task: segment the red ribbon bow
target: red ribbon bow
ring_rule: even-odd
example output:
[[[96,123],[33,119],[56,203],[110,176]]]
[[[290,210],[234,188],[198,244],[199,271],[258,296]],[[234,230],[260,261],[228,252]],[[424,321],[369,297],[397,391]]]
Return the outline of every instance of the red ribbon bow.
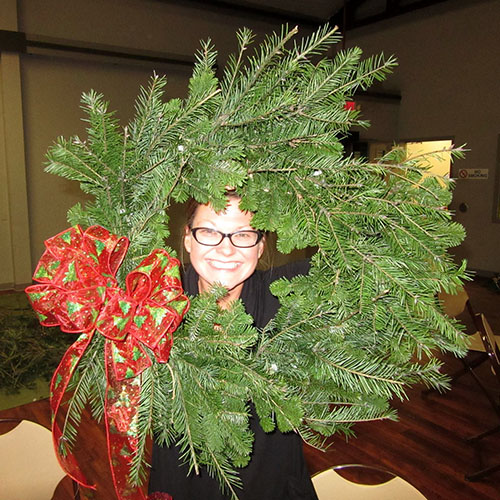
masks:
[[[53,414],[53,437],[59,460],[69,475],[84,486],[89,487],[72,453],[67,448],[56,418],[62,399],[72,375],[97,331],[105,337],[105,361],[107,384],[105,399],[105,414],[109,457],[116,492],[119,498],[144,498],[142,492],[129,484],[128,477],[132,456],[137,450],[139,439],[135,430],[137,421],[141,387],[140,374],[152,364],[149,349],[157,362],[167,363],[173,342],[172,333],[176,330],[189,306],[189,302],[183,291],[179,275],[179,262],[162,249],[155,250],[133,271],[126,278],[126,290],[120,289],[115,277],[127,251],[129,242],[126,238],[116,236],[100,226],[93,226],[84,231],[79,226],[75,226],[45,241],[46,248],[32,278],[41,284],[28,287],[26,293],[43,326],[59,326],[64,332],[81,333],[77,341],[66,351],[51,381],[51,406]]]

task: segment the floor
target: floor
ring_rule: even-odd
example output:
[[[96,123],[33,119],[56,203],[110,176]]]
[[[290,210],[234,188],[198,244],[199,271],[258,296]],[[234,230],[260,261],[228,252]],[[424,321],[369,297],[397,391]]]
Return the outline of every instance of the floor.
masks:
[[[475,444],[469,442],[467,438],[499,424],[499,417],[480,391],[470,375],[465,375],[455,382],[451,391],[444,394],[432,393],[424,396],[421,386],[414,387],[409,392],[407,401],[394,401],[393,405],[398,409],[399,421],[359,423],[355,427],[356,437],[347,441],[338,435],[331,440],[331,446],[326,453],[304,446],[305,455],[311,474],[338,464],[358,463],[380,467],[390,470],[410,482],[422,492],[428,500],[500,500],[500,471],[476,482],[467,481],[464,475],[486,465],[500,463],[500,432]],[[83,437],[78,444],[76,453],[88,477],[92,477],[98,487],[97,491],[86,490],[82,495],[83,499],[108,500],[115,498],[112,487],[105,451],[105,438],[103,428],[84,418],[80,432]],[[500,291],[491,280],[477,278],[466,285],[474,309],[486,314],[495,332],[500,332]],[[13,416],[28,418],[50,426],[50,412],[47,399],[0,412],[0,417]],[[488,366],[484,363],[479,370],[479,374],[498,399],[498,386]],[[72,498],[71,484],[66,478],[59,486],[54,496],[55,500]],[[450,356],[442,356],[446,369],[450,374],[461,366],[460,361]]]

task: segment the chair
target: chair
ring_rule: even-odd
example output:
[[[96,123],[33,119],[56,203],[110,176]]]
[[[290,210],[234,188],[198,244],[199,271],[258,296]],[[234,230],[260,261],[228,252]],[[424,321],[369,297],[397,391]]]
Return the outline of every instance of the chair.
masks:
[[[445,313],[447,315],[450,317],[456,318],[466,310],[470,313],[472,319],[474,316],[474,312],[472,308],[468,294],[465,288],[461,287],[456,294],[450,294],[443,291],[438,293],[438,298],[442,305]]]
[[[50,430],[36,423],[27,420],[11,419],[0,419],[0,423],[19,422],[12,430],[0,435],[0,499],[17,500],[50,500],[58,484],[66,475],[59,463],[55,454]],[[73,481],[74,498],[79,498],[78,486]]]
[[[491,365],[491,369],[498,383],[498,389],[500,389],[500,350],[497,336],[495,336],[484,314],[477,314],[476,318],[481,340],[488,359]],[[475,481],[481,479],[494,472],[500,470],[500,463],[498,463],[465,475],[465,478],[470,481]],[[500,419],[500,400],[498,394],[493,396],[483,383],[476,377],[484,393],[488,399],[494,410]],[[500,424],[494,427],[468,439],[469,442],[477,442],[495,433],[500,431]]]
[[[359,500],[425,500],[424,495],[408,482],[396,475],[388,471],[369,466],[354,464],[347,465],[338,465],[313,475],[312,480],[315,489],[319,500],[336,500],[340,499]],[[357,477],[359,472],[375,472],[384,474],[385,479],[384,482],[377,484],[364,484],[350,481],[346,479],[338,473],[342,471],[354,472]]]
[[[459,319],[465,324],[470,343],[468,355],[464,358],[459,358],[462,364],[462,368],[450,374],[451,381],[452,383],[462,376],[468,373],[473,377],[480,387],[483,392],[485,392],[484,386],[473,370],[489,360],[481,338],[480,327],[478,323],[478,317],[473,308],[466,290],[462,287],[456,294],[450,294],[443,292],[438,293],[438,297],[443,307],[443,311],[450,317]],[[423,390],[423,394],[433,393],[433,389]],[[496,342],[500,347],[500,338],[496,336]]]

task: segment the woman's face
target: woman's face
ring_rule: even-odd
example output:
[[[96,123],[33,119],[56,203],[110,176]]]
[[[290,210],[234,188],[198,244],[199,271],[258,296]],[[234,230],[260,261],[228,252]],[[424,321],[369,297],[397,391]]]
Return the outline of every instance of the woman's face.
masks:
[[[244,281],[252,275],[264,250],[264,243],[263,239],[255,247],[245,248],[235,247],[228,238],[224,238],[218,246],[208,246],[202,245],[195,240],[190,229],[186,227],[186,232],[184,240],[184,247],[190,255],[190,261],[199,276],[199,287],[200,293],[209,290],[212,285],[218,283],[228,289],[229,295],[226,300],[235,300],[240,296]],[[244,212],[239,209],[239,199],[229,199],[225,210],[218,213],[214,211],[210,205],[198,205],[192,223],[192,228],[203,227],[214,229],[226,234],[242,230],[252,230],[250,222],[252,216],[251,212]]]

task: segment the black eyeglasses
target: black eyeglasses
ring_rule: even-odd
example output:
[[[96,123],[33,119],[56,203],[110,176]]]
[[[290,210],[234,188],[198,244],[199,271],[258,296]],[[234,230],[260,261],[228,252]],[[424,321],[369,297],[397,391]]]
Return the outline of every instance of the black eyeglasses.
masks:
[[[228,237],[233,246],[240,248],[249,248],[257,245],[264,235],[261,231],[253,230],[244,230],[231,233],[226,233],[210,228],[198,227],[190,229],[196,241],[202,245],[209,246],[216,246],[220,244],[226,236]]]

